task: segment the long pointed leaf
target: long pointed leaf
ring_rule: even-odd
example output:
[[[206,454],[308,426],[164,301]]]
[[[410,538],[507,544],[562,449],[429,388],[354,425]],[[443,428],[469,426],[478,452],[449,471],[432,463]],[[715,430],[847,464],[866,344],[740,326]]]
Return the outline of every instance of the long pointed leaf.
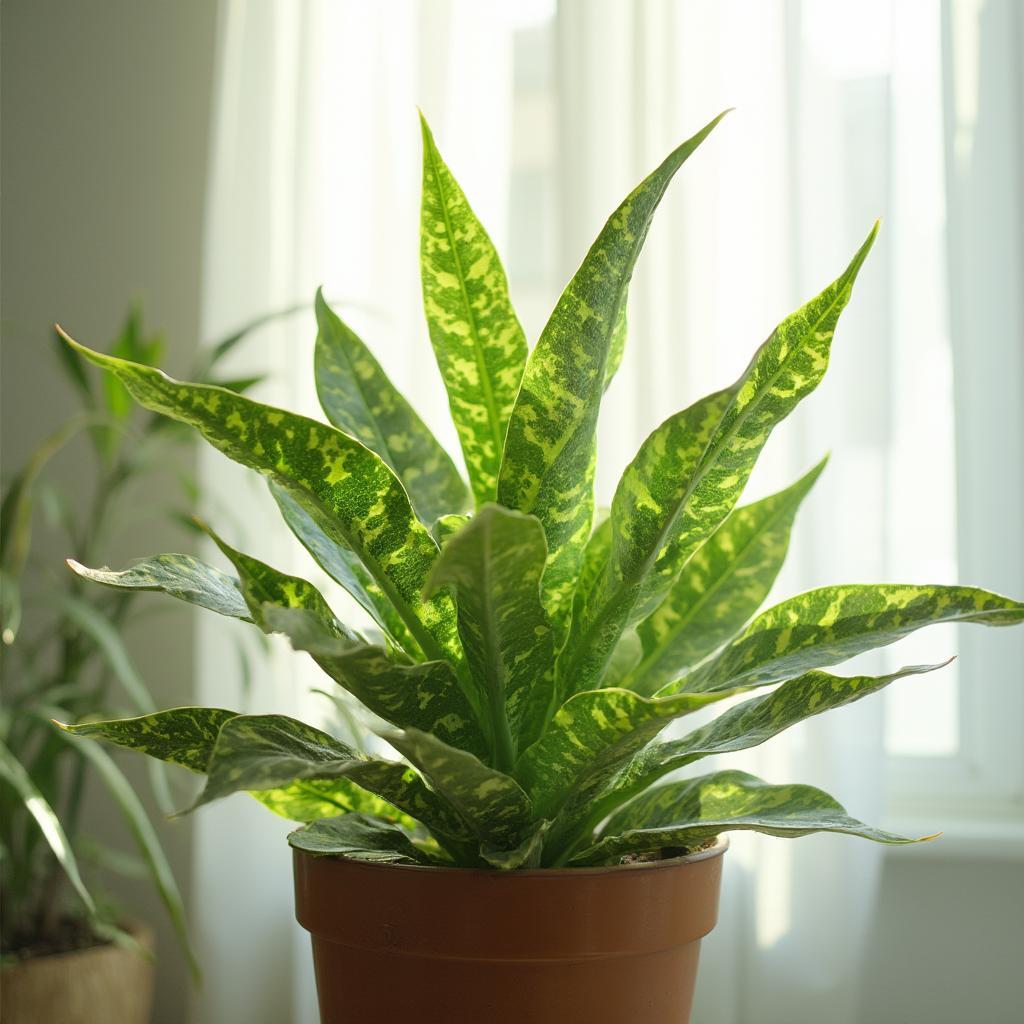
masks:
[[[91,351],[65,335],[65,340],[89,360],[115,374],[141,405],[195,427],[209,443],[228,457],[272,479],[291,494],[327,534],[356,553],[430,657],[458,657],[455,618],[450,600],[442,595],[430,602],[421,602],[421,591],[437,554],[436,544],[414,514],[404,488],[380,457],[339,430],[213,386],[178,382],[155,369]]]
[[[547,551],[543,528],[537,519],[488,503],[462,529],[447,540],[426,585],[428,595],[443,586],[453,587],[460,635],[472,677],[481,690],[483,707],[488,708],[496,765],[507,772],[513,767],[518,749],[524,749],[539,736],[551,702],[553,638],[539,595]]]
[[[727,830],[750,830],[787,839],[819,832],[829,832],[856,836],[891,845],[921,842],[878,829],[849,816],[842,805],[821,790],[805,785],[774,786],[744,772],[727,771],[692,780],[657,787],[627,806],[608,823],[599,842],[572,858],[573,865],[614,864],[625,854],[651,852],[667,848],[691,849]]]
[[[527,359],[527,342],[509,298],[506,275],[491,240],[470,207],[459,185],[439,154],[426,120],[421,117],[423,144],[423,185],[421,227],[421,265],[424,305],[431,340],[444,382],[477,505],[496,499],[499,467],[508,423]],[[456,512],[462,509],[452,507],[444,511]]]
[[[498,499],[503,505],[536,515],[544,526],[549,548],[549,563],[545,579],[545,604],[558,628],[568,612],[582,550],[589,535],[592,517],[596,427],[601,398],[607,381],[610,356],[632,272],[655,211],[674,174],[725,115],[721,115],[677,149],[629,195],[608,220],[577,273],[563,293],[529,359],[509,422],[499,477]]]
[[[923,626],[945,622],[972,622],[993,626],[1009,626],[1024,621],[1024,604],[979,588],[934,585],[856,584],[819,588],[779,603],[758,616],[735,641],[681,680],[664,687],[660,692],[710,692],[739,685],[750,688],[777,682],[817,668],[836,664],[863,652],[892,643]]]
[[[250,791],[250,795],[274,813],[288,820],[306,823],[347,813],[360,813],[402,824],[409,829],[417,827],[417,822],[393,805],[345,778],[300,780],[278,789]]]
[[[592,608],[577,633],[570,673],[578,687],[597,685],[620,633],[646,615],[665,597],[686,561],[714,531],[733,508],[770,433],[822,379],[827,368],[833,335],[840,315],[850,299],[855,279],[877,235],[877,224],[841,276],[813,300],[780,323],[760,349],[739,381],[725,393],[731,398],[697,458],[693,461],[692,408],[667,420],[650,435],[622,477],[612,502],[612,549],[607,571]]]
[[[197,606],[226,616],[249,620],[250,615],[236,579],[190,555],[169,553],[154,556],[138,562],[125,570],[115,571],[108,568],[95,569],[84,566],[72,559],[67,560],[68,566],[79,576],[112,588],[160,591]]]
[[[463,511],[470,502],[469,493],[451,459],[407,401],[394,386],[365,344],[330,308],[318,289],[315,302],[318,330],[315,352],[315,372],[317,391],[321,405],[330,422],[374,451],[392,468],[405,487],[421,520],[428,525],[444,514]]]
[[[755,503],[735,509],[708,540],[693,554],[679,578],[657,609],[639,625],[637,632],[644,647],[641,662],[622,685],[642,693],[653,693],[727,641],[753,616],[767,595],[786,557],[792,524],[800,504],[824,468],[825,459],[794,484],[783,491]]]

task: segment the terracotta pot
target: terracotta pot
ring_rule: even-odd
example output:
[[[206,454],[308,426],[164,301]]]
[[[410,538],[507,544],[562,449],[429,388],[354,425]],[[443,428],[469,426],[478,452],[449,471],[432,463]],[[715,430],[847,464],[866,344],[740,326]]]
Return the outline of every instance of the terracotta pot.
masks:
[[[695,983],[700,940],[716,922],[724,843],[686,858],[611,868],[503,872],[370,864],[294,851],[297,920],[311,933],[322,1024],[364,1024],[368,1021],[423,1024],[688,1024]]]
[[[107,944],[71,952],[30,958],[4,968],[0,977],[0,1020],[5,1024],[41,1024],[45,1022],[74,1024],[149,1024],[153,987],[153,964],[136,952]],[[153,950],[153,935],[148,927],[130,924],[126,930],[146,949]]]

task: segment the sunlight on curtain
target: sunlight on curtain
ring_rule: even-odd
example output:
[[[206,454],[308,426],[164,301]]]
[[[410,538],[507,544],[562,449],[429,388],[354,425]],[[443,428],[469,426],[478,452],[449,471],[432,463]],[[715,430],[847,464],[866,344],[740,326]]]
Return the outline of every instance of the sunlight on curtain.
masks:
[[[418,273],[419,134],[416,105],[427,113],[442,151],[507,260],[512,290],[531,341],[610,210],[671,148],[725,107],[737,108],[680,174],[654,223],[631,290],[629,348],[601,420],[598,498],[604,505],[643,437],[666,416],[736,378],[775,323],[839,273],[878,215],[886,222],[837,337],[832,371],[820,390],[775,434],[746,500],[786,486],[830,449],[834,458],[801,516],[777,598],[828,582],[908,577],[946,583],[956,576],[952,387],[944,279],[945,237],[938,5],[880,2],[843,5],[821,0],[535,0],[513,3],[460,0],[308,0],[303,4],[223,0],[205,267],[207,338],[265,311],[309,300],[320,283],[450,450],[458,451],[422,317]],[[879,854],[867,844],[825,836],[792,843],[740,836],[732,842],[721,925],[706,944],[695,1022],[856,1022],[859,956],[871,910]],[[197,821],[195,918],[209,974],[195,1014],[199,1021],[316,1021],[307,937],[293,926],[286,827],[239,797]],[[957,746],[956,679],[931,685],[930,718],[895,696],[883,729],[883,705],[866,702],[728,763],[780,781],[808,782],[838,794],[857,817],[880,819],[884,744],[901,753],[941,753]],[[327,703],[305,691],[320,684],[312,664],[273,646],[246,692],[237,685],[236,637],[202,618],[198,662],[202,701],[324,717]],[[203,457],[210,512],[231,541],[272,563],[316,576],[341,610],[352,609],[285,536],[261,487],[213,454]],[[240,371],[269,373],[260,398],[315,413],[310,312],[263,330],[238,358]],[[953,639],[932,631],[927,650],[954,653]],[[865,667],[879,671],[889,662],[878,654]]]

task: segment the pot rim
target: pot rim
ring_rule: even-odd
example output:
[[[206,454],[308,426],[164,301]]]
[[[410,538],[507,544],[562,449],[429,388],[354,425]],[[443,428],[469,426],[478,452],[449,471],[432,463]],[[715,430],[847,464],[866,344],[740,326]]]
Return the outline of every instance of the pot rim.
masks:
[[[122,946],[113,938],[105,938],[92,945],[77,948],[15,958],[4,963],[0,969],[4,972],[15,970],[24,965],[56,962],[113,950],[123,950],[132,952],[128,947]],[[152,925],[145,920],[130,918],[119,921],[119,926],[137,942],[143,951],[148,950],[151,955],[154,948],[154,931]]]
[[[723,855],[729,848],[729,837],[720,834],[712,846],[693,853],[657,861],[587,867],[544,868],[503,870],[434,865],[383,863],[347,857],[337,854],[316,854],[293,846],[293,853],[317,860],[331,860],[364,868],[372,868],[389,871],[419,872],[427,874],[459,876],[477,876],[491,879],[580,877],[619,874],[630,872],[660,870],[687,865]]]

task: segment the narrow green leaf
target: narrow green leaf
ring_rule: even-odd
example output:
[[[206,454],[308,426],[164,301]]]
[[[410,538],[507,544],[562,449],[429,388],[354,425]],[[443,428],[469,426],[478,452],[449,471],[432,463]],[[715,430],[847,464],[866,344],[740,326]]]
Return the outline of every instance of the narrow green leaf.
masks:
[[[355,553],[329,536],[288,492],[271,481],[270,490],[286,523],[297,538],[326,573],[343,587],[371,617],[391,641],[412,657],[422,654],[421,649],[391,601],[362,565]]]
[[[627,315],[627,301],[625,297],[620,305],[610,340],[604,382],[604,392],[608,389],[621,364],[624,354],[628,334]]]
[[[405,487],[422,522],[429,525],[441,515],[463,511],[470,503],[469,493],[451,459],[403,396],[398,392],[365,344],[330,308],[318,289],[315,304],[318,327],[315,355],[316,386],[321,405],[330,422],[374,451],[392,468]]]
[[[585,787],[574,792],[560,814],[555,838],[571,849],[591,836],[594,828],[622,805],[647,789],[659,778],[705,757],[729,753],[758,746],[796,724],[826,711],[853,703],[903,677],[932,672],[946,664],[911,666],[884,676],[836,677],[817,670],[789,681],[767,695],[755,697],[733,707],[706,725],[680,738],[651,743],[645,747],[599,788]]]
[[[825,466],[825,459],[789,488],[753,504],[735,509],[692,557],[664,600],[651,615],[640,624],[637,631],[643,645],[642,661],[622,684],[641,693],[653,693],[733,637],[759,608],[776,578],[787,553],[791,529],[798,508]]]
[[[691,849],[725,831],[748,830],[791,839],[821,831],[856,836],[891,845],[922,842],[874,828],[848,815],[842,805],[821,790],[805,785],[774,786],[744,772],[725,771],[699,778],[657,787],[629,804],[608,822],[598,843],[572,858],[573,865],[615,864],[626,854],[658,851],[667,848]]]
[[[216,387],[175,381],[160,371],[89,350],[66,336],[65,340],[84,357],[115,374],[141,405],[195,427],[211,445],[232,459],[273,479],[307,511],[326,534],[356,553],[429,657],[459,657],[454,609],[445,595],[424,603],[419,596],[437,554],[436,544],[414,514],[403,486],[378,456],[339,430]]]
[[[612,504],[612,547],[608,566],[588,613],[575,631],[568,673],[577,689],[598,685],[621,632],[650,613],[670,590],[683,565],[722,522],[734,506],[770,433],[824,377],[836,324],[851,295],[853,283],[877,233],[877,224],[842,275],[818,296],[782,322],[760,349],[736,385],[669,418],[646,439],[618,485]]]
[[[544,725],[552,696],[553,637],[540,598],[541,578],[545,567],[547,550],[543,528],[536,518],[488,503],[460,531],[447,540],[427,582],[427,595],[444,586],[451,586],[456,602],[459,630],[468,665],[488,713],[496,766],[507,772],[513,768],[518,750],[534,742]]]
[[[21,798],[25,808],[32,817],[71,884],[90,915],[95,915],[96,907],[91,895],[83,883],[75,856],[58,816],[39,790],[21,763],[4,743],[0,741],[0,776],[8,782]]]
[[[506,275],[494,246],[448,167],[441,158],[426,120],[421,117],[423,144],[423,182],[421,224],[421,271],[425,312],[433,348],[448,394],[452,417],[457,429],[477,506],[495,499],[505,433],[527,359],[528,345],[509,297]],[[444,511],[462,511],[454,506]]]
[[[433,789],[454,808],[483,845],[496,850],[516,849],[521,844],[532,824],[531,800],[513,778],[484,764],[472,754],[446,744],[431,735],[413,729],[401,731],[382,731],[381,735],[421,771]]]
[[[186,602],[231,617],[249,620],[250,615],[236,579],[190,555],[180,554],[161,554],[139,561],[126,570],[114,571],[108,568],[94,569],[84,566],[72,559],[67,560],[68,566],[80,577],[114,588],[161,591]]]
[[[309,653],[318,666],[374,713],[399,728],[414,727],[435,734],[439,739],[482,756],[488,752],[488,743],[480,728],[476,712],[463,693],[453,670],[447,662],[437,661],[408,665],[395,663],[383,648],[338,639],[316,616],[303,609],[265,606],[261,615],[266,628],[285,634],[295,649]]]
[[[573,789],[595,784],[595,780],[613,772],[671,721],[691,713],[720,698],[720,694],[686,694],[680,696],[698,699],[646,698],[625,689],[603,689],[576,694],[560,707],[543,736],[524,753],[517,765],[515,775],[530,795],[538,817],[553,818]]]
[[[502,505],[538,516],[545,528],[550,558],[544,582],[546,606],[557,629],[565,624],[583,548],[589,536],[593,511],[593,480],[596,455],[595,437],[600,402],[608,378],[609,354],[622,336],[616,333],[633,269],[655,211],[674,174],[725,115],[721,115],[677,149],[614,211],[559,301],[530,356],[510,419],[499,475],[498,500]]]
[[[147,814],[131,785],[106,751],[90,741],[77,745],[80,753],[90,761],[118,806],[148,870],[151,879],[167,912],[178,940],[188,960],[193,978],[199,979],[200,969],[189,939],[182,898],[169,863]]]
[[[784,680],[821,667],[836,664],[865,651],[888,645],[921,627],[940,622],[972,622],[993,626],[1008,626],[1024,621],[1024,604],[979,588],[935,585],[853,584],[819,588],[784,601],[759,615],[737,639],[684,678],[661,689],[660,694],[679,692],[710,692],[739,685],[750,688]]]
[[[301,780],[346,778],[398,808],[424,825],[443,844],[448,837],[464,842],[471,837],[457,814],[436,794],[429,789],[414,769],[401,763],[363,757],[330,735],[294,719],[279,715],[233,717],[222,726],[208,765],[206,786],[190,810],[242,790],[275,790]]]
[[[400,828],[357,813],[351,813],[337,817],[316,821],[290,833],[287,840],[292,847],[317,855],[333,855],[372,863],[428,865],[432,861],[414,845]]]
[[[529,833],[519,846],[513,849],[501,849],[483,845],[480,850],[481,859],[499,870],[535,869],[541,866],[541,862],[545,837],[552,822],[540,821]]]

